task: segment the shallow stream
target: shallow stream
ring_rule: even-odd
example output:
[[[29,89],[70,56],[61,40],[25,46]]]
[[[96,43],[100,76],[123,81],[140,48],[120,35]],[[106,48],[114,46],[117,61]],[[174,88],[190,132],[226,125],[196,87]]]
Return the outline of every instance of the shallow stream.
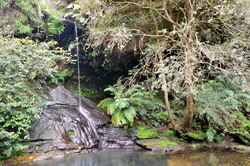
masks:
[[[245,153],[241,153],[224,150],[205,150],[187,151],[181,152],[174,154],[168,154],[160,152],[156,152],[141,150],[119,149],[113,150],[104,150],[96,152],[83,155],[79,155],[73,156],[57,159],[41,161],[37,161],[29,164],[25,164],[25,166],[250,166],[250,154]]]

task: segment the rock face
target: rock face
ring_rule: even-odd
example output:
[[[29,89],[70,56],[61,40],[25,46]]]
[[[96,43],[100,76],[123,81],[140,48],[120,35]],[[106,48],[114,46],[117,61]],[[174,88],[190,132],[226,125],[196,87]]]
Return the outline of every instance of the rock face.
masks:
[[[99,147],[103,149],[108,149],[127,148],[131,148],[135,149],[139,148],[135,143],[135,133],[132,131],[127,131],[122,128],[116,127],[112,127],[112,128],[104,126],[101,127],[97,129],[97,131],[98,134],[100,139]]]
[[[95,129],[109,122],[109,119],[105,113],[99,110],[90,102],[83,98],[79,102],[79,97],[63,87],[58,87],[49,92],[49,98],[50,100],[43,104],[45,108],[41,116],[40,120],[33,123],[31,133],[30,131],[31,138],[30,151],[35,152],[47,152],[53,150],[58,150],[87,149],[99,146],[100,139]]]
[[[96,147],[103,149],[126,148],[136,148],[134,140],[135,139],[133,131],[125,131],[124,129],[117,127],[110,128],[106,124],[110,122],[110,120],[106,114],[102,111],[95,107],[95,105],[86,99],[81,97],[79,101],[79,96],[74,94],[68,90],[60,86],[50,91],[49,96],[49,102],[38,104],[45,108],[41,116],[40,120],[33,123],[31,132],[30,133],[31,137],[30,152],[48,152],[54,150],[63,150],[70,151],[79,152],[83,149],[90,149]]]

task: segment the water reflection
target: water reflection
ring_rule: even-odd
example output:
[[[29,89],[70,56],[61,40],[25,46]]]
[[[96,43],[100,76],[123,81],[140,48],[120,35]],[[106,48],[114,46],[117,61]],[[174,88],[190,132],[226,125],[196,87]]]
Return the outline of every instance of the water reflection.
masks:
[[[85,155],[63,158],[65,159],[59,159],[44,161],[39,162],[35,164],[32,164],[32,166],[153,166],[166,165],[168,157],[165,153],[153,153],[148,151],[134,150],[122,149],[124,150],[115,149],[117,150],[105,150]]]
[[[250,166],[250,154],[245,153],[239,153],[227,151],[210,150],[208,151],[196,150],[198,151],[187,151],[171,155],[166,154],[166,153],[145,151],[139,150],[122,150],[117,149],[115,150],[106,150],[88,154],[69,157],[61,159],[57,159],[37,162],[29,165],[32,166]]]
[[[213,149],[209,150],[202,150],[183,152],[178,154],[170,155],[168,160],[167,162],[168,166],[250,166],[250,154],[248,153],[240,153],[227,150],[220,150]]]

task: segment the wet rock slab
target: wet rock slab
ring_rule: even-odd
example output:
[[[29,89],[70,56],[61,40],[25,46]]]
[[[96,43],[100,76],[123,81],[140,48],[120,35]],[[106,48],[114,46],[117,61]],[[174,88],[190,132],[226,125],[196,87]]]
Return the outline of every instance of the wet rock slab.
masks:
[[[99,147],[102,149],[115,149],[124,148],[128,149],[129,148],[136,149],[140,148],[135,144],[135,135],[134,131],[127,131],[122,128],[118,127],[112,127],[104,126],[97,129],[97,132],[99,136],[100,142]]]
[[[99,143],[99,139],[96,132],[96,128],[105,124],[110,121],[107,115],[102,112],[90,102],[84,98],[79,98],[79,97],[63,87],[58,87],[49,92],[49,100],[44,105],[44,109],[39,120],[34,122],[32,125],[32,129],[30,133],[30,145],[29,152],[47,152],[55,150],[90,149],[90,148],[97,147]]]

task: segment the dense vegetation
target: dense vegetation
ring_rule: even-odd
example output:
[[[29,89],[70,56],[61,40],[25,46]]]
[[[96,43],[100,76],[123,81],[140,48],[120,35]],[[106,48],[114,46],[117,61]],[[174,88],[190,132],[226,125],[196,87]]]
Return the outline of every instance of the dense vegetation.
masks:
[[[47,85],[46,80],[51,78],[57,71],[56,61],[63,58],[63,50],[55,48],[55,42],[37,43],[27,38],[21,39],[10,37],[3,37],[1,34],[0,39],[0,60],[1,64],[0,69],[0,76],[1,80],[0,85],[1,86],[0,91],[1,96],[0,103],[0,137],[1,141],[0,148],[0,157],[8,157],[14,155],[20,151],[23,147],[16,142],[22,139],[28,139],[29,135],[28,130],[32,121],[36,118],[39,118],[39,114],[41,113],[41,109],[36,105],[40,102],[43,102],[43,94],[45,91]]]
[[[141,110],[147,109],[147,122],[154,116],[155,109],[145,104],[148,100],[147,96],[150,92],[153,99],[154,90],[162,95],[155,96],[165,101],[165,110],[161,110],[163,105],[156,102],[155,106],[169,117],[164,121],[171,124],[172,128],[181,135],[193,129],[200,130],[207,133],[208,140],[213,140],[212,137],[216,134],[231,134],[236,136],[246,143],[250,142],[249,127],[249,60],[250,56],[249,51],[249,2],[244,0],[226,1],[194,1],[190,0],[144,1],[101,1],[97,0],[92,2],[84,1],[77,1],[68,6],[71,15],[81,23],[89,28],[89,36],[87,42],[95,51],[104,50],[106,59],[112,53],[117,55],[128,54],[132,51],[141,55],[140,64],[130,71],[130,77],[123,79],[122,84],[116,84],[113,88],[108,88],[114,95],[114,99],[106,99],[99,104],[102,108],[106,108],[115,124],[133,124],[134,118],[143,119],[146,114],[140,115]],[[200,123],[206,127],[200,127],[196,125]],[[139,85],[143,88],[134,88]],[[137,98],[134,103],[134,94]],[[137,96],[137,90],[141,96]]]
[[[88,70],[99,74],[89,79],[87,74],[81,76],[85,80],[98,80],[99,84],[105,84],[104,75],[110,84],[121,73],[127,76],[119,79],[116,84],[106,89],[113,96],[105,99],[99,103],[99,107],[106,109],[108,114],[112,117],[112,123],[127,126],[147,125],[149,127],[168,126],[177,132],[181,136],[190,131],[201,131],[205,133],[208,141],[213,141],[215,136],[231,135],[250,145],[250,92],[249,88],[250,48],[249,42],[250,32],[250,5],[248,0],[217,1],[195,0],[122,1],[116,0],[70,1],[66,0],[56,1],[6,0],[0,0],[0,31],[0,130],[0,159],[19,154],[24,146],[18,141],[28,138],[28,130],[33,119],[39,117],[41,109],[36,104],[41,102],[48,83],[57,84],[66,76],[70,80],[75,75],[69,76],[76,68],[72,67],[59,73],[57,63],[59,59],[65,59],[64,53],[51,39],[59,39],[65,29],[64,25],[75,22],[79,31],[80,60],[82,68],[89,66]],[[69,41],[65,47],[74,55],[76,43]],[[71,31],[71,35],[75,37],[75,31]]]
[[[27,147],[27,144],[18,142],[22,139],[29,139],[29,133],[28,131],[33,120],[39,118],[42,109],[37,106],[38,103],[45,101],[45,93],[47,89],[47,85],[52,78],[54,78],[58,70],[57,62],[60,60],[65,60],[66,54],[61,48],[56,48],[56,41],[40,42],[35,42],[26,36],[35,37],[33,36],[39,37],[34,30],[46,30],[41,27],[48,23],[38,16],[41,11],[37,11],[38,1],[0,1],[0,11],[1,20],[0,27],[1,31],[0,36],[0,113],[0,160],[9,157],[21,154],[21,150]],[[43,32],[43,37],[48,36],[49,35]],[[15,36],[24,36],[21,38],[12,37]],[[52,30],[50,33],[54,33]]]

